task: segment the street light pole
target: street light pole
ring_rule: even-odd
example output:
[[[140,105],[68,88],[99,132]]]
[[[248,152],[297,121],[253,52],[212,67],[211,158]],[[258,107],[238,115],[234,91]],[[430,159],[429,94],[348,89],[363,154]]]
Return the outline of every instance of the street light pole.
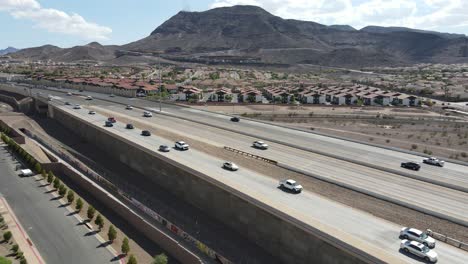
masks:
[[[161,113],[162,111],[162,102],[161,104],[162,98],[162,87],[161,68],[160,57],[158,57],[159,59],[158,58],[159,76],[159,109]]]

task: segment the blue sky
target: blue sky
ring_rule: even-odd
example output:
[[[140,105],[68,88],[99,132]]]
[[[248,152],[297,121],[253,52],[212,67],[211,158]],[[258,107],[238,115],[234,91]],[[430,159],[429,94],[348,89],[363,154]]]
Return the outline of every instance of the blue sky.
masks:
[[[248,4],[261,6],[271,13],[282,17],[313,21],[325,24],[348,24],[358,29],[367,25],[400,26],[455,33],[468,34],[468,4],[463,4],[468,0],[304,0],[174,0],[170,1],[156,0],[60,0],[0,0],[0,22],[1,28],[0,49],[10,46],[22,48],[51,44],[63,47],[86,44],[92,41],[97,41],[103,44],[123,44],[140,39],[146,36],[159,25],[181,10],[203,11],[213,7],[228,6],[238,4]]]

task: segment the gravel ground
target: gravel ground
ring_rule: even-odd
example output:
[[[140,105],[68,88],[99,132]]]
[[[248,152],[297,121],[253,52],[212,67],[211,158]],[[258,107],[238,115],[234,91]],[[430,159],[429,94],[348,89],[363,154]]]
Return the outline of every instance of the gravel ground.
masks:
[[[196,140],[195,139],[186,140],[192,148],[202,151],[210,155],[237,163],[238,165],[258,172],[278,180],[286,178],[291,178],[300,182],[306,190],[313,192],[335,201],[369,213],[400,225],[414,227],[422,230],[429,229],[434,231],[468,243],[468,228],[457,224],[398,205],[375,198],[358,192],[291,171],[251,158]],[[153,133],[173,141],[189,137],[187,134],[177,134],[161,129],[148,129]],[[131,122],[137,126],[147,127],[147,124],[141,123],[137,120],[126,118],[119,114],[118,119],[123,122]]]

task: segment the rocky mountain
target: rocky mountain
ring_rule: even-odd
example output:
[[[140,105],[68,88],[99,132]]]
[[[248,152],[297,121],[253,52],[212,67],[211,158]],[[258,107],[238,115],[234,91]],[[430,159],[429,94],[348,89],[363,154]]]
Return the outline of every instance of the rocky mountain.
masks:
[[[104,46],[96,42],[93,42],[83,46],[77,46],[70,48],[62,48],[50,45],[48,45],[32,48],[24,49],[9,55],[14,58],[25,59],[36,61],[37,60],[49,60],[63,62],[95,61],[98,62],[111,60],[116,58],[115,51],[119,46]]]
[[[13,47],[8,47],[8,48],[1,50],[0,51],[0,56],[3,55],[10,54],[8,53],[13,53],[19,50]]]
[[[180,12],[155,29],[148,37],[122,46],[103,46],[97,43],[65,49],[49,46],[23,50],[12,55],[25,58],[67,61],[92,60],[122,63],[127,58],[139,56],[139,62],[161,53],[165,59],[209,63],[224,63],[233,61],[237,63],[272,64],[312,64],[358,68],[363,66],[378,65],[396,65],[420,63],[456,63],[468,61],[468,38],[464,35],[442,33],[405,28],[391,27],[387,28],[371,26],[358,30],[346,25],[336,25],[328,26],[313,22],[285,19],[273,15],[259,7],[251,6],[235,6],[212,9],[202,12]]]

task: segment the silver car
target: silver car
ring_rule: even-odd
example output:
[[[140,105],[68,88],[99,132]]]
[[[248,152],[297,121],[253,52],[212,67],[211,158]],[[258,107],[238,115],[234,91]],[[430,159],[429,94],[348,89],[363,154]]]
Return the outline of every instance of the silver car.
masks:
[[[413,254],[419,257],[424,259],[427,263],[428,262],[436,263],[438,259],[436,258],[438,257],[437,253],[426,246],[416,241],[412,241],[405,239],[401,241],[400,247],[404,252]]]
[[[403,227],[400,232],[400,237],[404,239],[407,239],[416,241],[421,243],[430,248],[434,248],[435,246],[435,239],[427,235],[426,233],[414,228],[404,227]]]

